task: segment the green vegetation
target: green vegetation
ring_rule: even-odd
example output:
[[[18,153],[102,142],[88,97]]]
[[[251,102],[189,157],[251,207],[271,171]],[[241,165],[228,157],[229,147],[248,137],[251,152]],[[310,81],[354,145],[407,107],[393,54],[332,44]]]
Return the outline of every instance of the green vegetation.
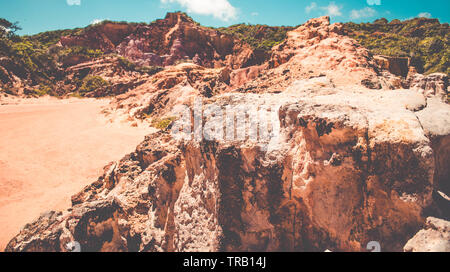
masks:
[[[38,97],[46,95],[50,95],[53,94],[53,87],[49,85],[41,84],[37,89],[33,90],[33,96],[38,96]]]
[[[71,47],[65,48],[60,51],[58,55],[59,60],[63,61],[65,59],[72,56],[82,56],[88,59],[92,59],[100,57],[104,54],[101,50],[97,49],[92,49],[84,47],[78,46],[75,46]]]
[[[41,33],[31,36],[17,36],[13,33],[21,27],[0,18],[0,56],[9,59],[16,68],[14,73],[20,77],[29,80],[31,85],[49,85],[48,82],[52,82],[61,79],[60,68],[60,62],[65,59],[74,55],[85,57],[87,59],[97,58],[103,55],[103,52],[87,48],[77,47],[64,48],[56,46],[62,36],[75,33],[81,29],[52,31]],[[54,92],[48,92],[54,96]],[[6,32],[5,29],[11,29]]]
[[[351,23],[346,23],[345,27],[350,36],[354,38],[361,44],[375,54],[399,57],[411,57],[411,65],[415,66],[418,72],[428,74],[436,72],[442,72],[450,74],[450,29],[448,24],[440,24],[437,19],[416,18],[404,21],[394,20],[389,23],[386,19],[380,19],[372,23],[363,23],[359,24]]]
[[[72,35],[82,30],[81,28],[75,28],[77,29],[72,29],[60,30],[44,32],[40,33],[30,36],[24,36],[22,37],[31,40],[33,40],[39,43],[44,47],[42,48],[49,48],[53,46],[59,42],[61,37],[66,36]]]
[[[103,91],[104,93],[108,93],[108,88],[110,87],[110,83],[102,78],[103,77],[95,76],[87,76],[87,77],[83,79],[81,87],[80,87],[78,92],[81,96],[85,96],[87,94],[97,91]]]
[[[128,59],[123,57],[119,57],[118,60],[120,64],[124,69],[129,71],[133,71],[135,70],[137,65],[133,62],[129,60]]]
[[[140,66],[133,62],[123,57],[119,57],[119,62],[123,68],[129,71],[134,71],[138,72],[142,74],[146,74],[153,75],[163,70],[165,68],[158,66]]]
[[[145,73],[151,75],[153,75],[163,70],[163,68],[159,66],[140,66],[136,68],[136,71],[141,73]]]
[[[153,127],[158,129],[163,130],[167,129],[175,120],[176,122],[176,117],[170,117],[166,118],[160,119],[157,118],[152,120],[151,125]]]
[[[225,28],[219,28],[218,30],[221,32],[233,35],[238,38],[246,42],[254,49],[261,50],[265,52],[270,51],[272,47],[282,42],[286,37],[286,33],[295,27],[271,27],[263,25],[238,24]]]
[[[398,57],[410,57],[412,65],[421,73],[429,74],[435,72],[442,72],[450,74],[450,29],[448,24],[440,24],[438,20],[434,19],[418,18],[404,21],[396,20],[389,22],[385,19],[381,18],[372,23],[345,23],[344,27],[349,36],[355,39],[374,54]],[[261,25],[238,24],[225,28],[218,28],[219,31],[233,35],[251,45],[253,49],[257,49],[267,52],[274,46],[284,41],[287,32],[295,28],[293,27],[272,27]]]
[[[16,21],[16,23],[9,22],[8,20],[1,18],[0,19],[0,37],[2,37],[11,38],[16,36],[15,33],[16,32],[21,29],[21,28]]]

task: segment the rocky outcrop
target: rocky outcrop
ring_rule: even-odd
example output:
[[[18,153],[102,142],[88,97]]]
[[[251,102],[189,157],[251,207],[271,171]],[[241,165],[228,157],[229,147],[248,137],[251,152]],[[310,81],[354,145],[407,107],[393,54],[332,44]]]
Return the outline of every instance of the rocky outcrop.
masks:
[[[264,130],[251,134],[252,127],[236,122],[233,130],[236,137],[215,137],[198,141],[192,138],[175,137],[167,132],[160,132],[150,136],[132,153],[105,168],[105,174],[97,181],[72,198],[73,208],[60,214],[49,224],[47,219],[41,218],[26,228],[8,244],[7,251],[27,251],[31,242],[43,245],[43,240],[52,240],[49,247],[33,247],[42,250],[64,250],[65,243],[76,240],[85,251],[322,251],[364,251],[369,241],[379,241],[384,251],[401,251],[404,245],[423,225],[434,204],[432,194],[438,187],[435,174],[444,171],[445,165],[436,162],[435,157],[448,157],[448,149],[435,146],[428,136],[427,118],[444,118],[449,121],[448,116],[420,114],[429,108],[426,99],[415,91],[378,91],[362,89],[358,86],[343,88],[317,85],[317,80],[312,78],[313,83],[299,80],[280,94],[227,94],[205,99],[205,111],[212,105],[217,109],[243,105],[250,119],[252,107],[267,112],[270,108],[277,118],[267,118],[270,138],[263,138]],[[208,115],[204,112],[203,121],[206,135],[229,132],[220,114]],[[244,139],[236,136],[246,132]],[[448,105],[442,104],[449,113]]]
[[[382,88],[382,82],[378,83],[376,64],[373,60],[368,50],[362,47],[354,40],[344,35],[343,30],[343,25],[339,24],[330,24],[330,18],[326,16],[310,20],[306,23],[298,28],[288,33],[285,41],[274,48],[269,64],[273,68],[280,67],[281,70],[288,70],[292,72],[301,72],[306,76],[316,76],[324,74],[338,84],[360,84],[365,80],[376,80],[378,85]]]
[[[267,67],[267,64],[266,64],[258,66],[254,66],[233,70],[230,76],[230,88],[234,88],[234,89],[238,88],[247,83],[252,81],[262,74]]]
[[[78,46],[101,50],[102,52],[109,53],[115,52],[116,47],[125,38],[135,31],[137,26],[133,24],[123,23],[107,22],[94,25],[90,25],[87,29],[83,30],[80,34],[76,35],[65,36],[61,37],[60,42],[62,46]]]
[[[84,95],[88,97],[95,97],[116,96],[127,92],[146,82],[150,77],[150,75],[131,70],[123,66],[123,65],[118,57],[106,57],[81,63],[70,67],[65,70],[65,81],[59,87],[66,92],[76,92],[81,87],[79,82],[88,77],[93,76],[100,77],[110,85],[106,88],[100,88],[90,93]]]
[[[408,58],[384,56],[374,56],[374,59],[378,66],[381,70],[386,70],[393,74],[397,76],[400,76],[405,78],[408,76],[410,61],[410,59]]]
[[[169,67],[157,74],[149,78],[143,83],[128,92],[114,98],[107,110],[110,114],[111,120],[129,120],[144,121],[151,117],[157,117],[170,116],[170,112],[172,108],[187,102],[196,96],[206,97],[211,97],[225,91],[229,86],[231,77],[229,68],[211,69],[206,68],[190,63],[185,63]]]
[[[278,93],[287,88],[297,80],[327,77],[333,86],[350,86],[359,85],[371,89],[394,89],[401,88],[401,80],[388,71],[382,71],[377,65],[369,51],[361,46],[354,40],[345,35],[341,24],[330,24],[329,17],[325,16],[311,20],[297,28],[287,33],[286,40],[273,48],[271,56],[266,65],[264,69],[240,71],[237,83],[231,89],[246,92],[262,93],[269,92]],[[241,79],[248,75],[250,80],[246,81]]]
[[[213,68],[205,69],[204,66],[193,63],[173,66],[160,73],[128,93],[118,98],[112,103],[110,112],[120,112],[124,119],[130,118],[134,119],[165,111],[173,106],[173,102],[183,100],[179,96],[182,92],[184,86],[191,87],[205,97],[209,97],[229,91],[260,93],[265,93],[269,92],[278,93],[289,87],[297,80],[316,78],[320,80],[326,76],[328,82],[322,83],[312,80],[307,84],[318,84],[322,86],[359,85],[373,89],[401,87],[401,81],[387,71],[386,74],[379,74],[376,65],[368,51],[357,44],[354,40],[342,35],[341,30],[342,26],[338,24],[330,25],[328,16],[308,21],[306,24],[288,33],[288,37],[284,43],[274,47],[270,61],[263,64],[233,70],[234,65],[228,65],[224,68]],[[146,29],[166,29],[167,25],[176,24],[172,34],[178,37],[187,37],[177,32],[192,26],[192,20],[181,14],[168,14],[166,19],[157,21]],[[214,36],[216,32],[194,25],[195,29]],[[160,38],[151,43],[155,49],[164,39]],[[169,50],[167,46],[161,45],[161,50]],[[141,41],[152,42],[142,37]],[[195,38],[198,42],[205,39]],[[191,44],[184,40],[183,44]],[[162,51],[157,54],[166,54]]]
[[[424,75],[416,73],[410,73],[404,83],[404,86],[407,88],[414,89],[424,94],[425,96],[430,97],[435,96],[445,102],[449,102],[449,78],[447,74],[441,73],[435,73],[428,75]]]
[[[78,34],[62,37],[60,43],[64,46],[80,46],[100,50],[105,53],[116,53],[135,62],[140,65],[155,66],[167,66],[176,64],[183,61],[190,60],[195,64],[210,68],[228,66],[232,68],[240,68],[262,63],[265,59],[253,51],[249,45],[231,36],[212,29],[200,26],[184,13],[168,13],[165,19],[158,20],[150,24],[127,24],[107,22],[92,26]]]
[[[168,13],[165,19],[156,21],[148,26],[141,26],[132,34],[125,39],[117,48],[117,52],[121,55],[139,63],[145,65],[151,65],[166,66],[175,64],[179,61],[188,59],[193,61],[193,63],[201,66],[210,68],[228,66],[232,68],[239,68],[257,64],[258,60],[250,46],[232,37],[231,35],[223,34],[218,31],[203,27],[197,24],[189,17],[182,13]]]
[[[0,86],[2,89],[6,87],[7,86],[11,87],[21,85],[22,81],[20,77],[25,77],[26,73],[11,60],[10,58],[6,57],[0,57]]]
[[[405,245],[404,250],[406,252],[450,252],[450,222],[442,220],[437,218],[429,217],[427,219],[426,228],[421,230]]]

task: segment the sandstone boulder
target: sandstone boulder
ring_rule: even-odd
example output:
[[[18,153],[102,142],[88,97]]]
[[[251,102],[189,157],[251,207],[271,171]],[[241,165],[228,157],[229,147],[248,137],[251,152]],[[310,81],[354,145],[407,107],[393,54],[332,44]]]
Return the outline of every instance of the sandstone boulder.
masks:
[[[404,252],[450,252],[450,222],[436,218],[430,217],[427,218],[426,227],[418,232],[413,238],[408,241],[404,248]]]
[[[416,73],[412,73],[406,80],[404,84],[407,88],[415,89],[423,94],[428,97],[436,96],[443,101],[448,103],[449,99],[449,88],[450,88],[448,75],[443,73],[435,73],[428,75],[424,75]]]

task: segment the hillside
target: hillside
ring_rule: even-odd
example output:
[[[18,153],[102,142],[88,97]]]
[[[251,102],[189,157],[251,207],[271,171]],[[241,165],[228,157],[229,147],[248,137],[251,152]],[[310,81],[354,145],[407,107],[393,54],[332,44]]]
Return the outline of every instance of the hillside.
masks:
[[[134,82],[128,81],[124,83],[123,79],[134,79],[156,73],[163,67],[183,62],[189,62],[206,67],[228,67],[232,69],[261,64],[267,57],[257,53],[245,42],[229,34],[223,33],[217,30],[201,26],[184,13],[168,13],[166,18],[148,24],[142,23],[111,22],[107,21],[80,29],[45,32],[31,36],[17,36],[10,33],[0,35],[0,87],[4,93],[37,96],[48,94],[60,96],[68,94],[79,96],[93,96],[92,91],[98,87],[103,88],[101,96],[115,95],[127,91],[127,86],[134,86]],[[80,71],[78,65],[90,63],[98,68],[98,63],[102,63],[103,69],[90,69],[94,66],[85,65]],[[111,69],[106,74],[104,65]],[[114,82],[113,76],[120,81]]]
[[[411,65],[415,67],[419,73],[428,74],[438,72],[450,74],[450,28],[447,23],[441,24],[437,19],[417,18],[402,21],[398,20],[394,20],[390,22],[383,18],[374,21],[373,23],[362,23],[358,24],[350,22],[344,24],[345,33],[355,39],[363,46],[370,50],[373,55],[383,55],[395,57],[411,57]],[[234,35],[250,44],[253,48],[268,52],[274,46],[282,42],[285,38],[287,32],[295,28],[293,27],[278,27],[262,25],[239,24],[224,28],[219,28],[220,31]]]
[[[200,26],[183,12],[178,23],[178,17],[169,15],[163,20],[158,20],[149,24],[105,21],[101,23],[78,29],[51,31],[29,36],[17,36],[12,33],[0,34],[0,91],[11,94],[24,94],[30,96],[39,96],[47,94],[58,96],[69,94],[77,96],[86,96],[97,87],[110,88],[103,95],[113,95],[119,91],[110,89],[116,82],[110,82],[101,75],[84,75],[72,77],[68,68],[83,63],[106,57],[120,57],[113,66],[126,72],[136,72],[143,75],[152,74],[161,70],[160,66],[165,66],[176,62],[189,61],[208,67],[230,65],[235,68],[239,66],[244,67],[262,63],[269,59],[272,48],[285,40],[287,32],[295,27],[275,27],[263,25],[239,24],[224,28],[213,29]],[[410,63],[420,73],[429,74],[437,72],[450,73],[450,33],[448,24],[442,24],[436,19],[417,18],[405,21],[380,19],[372,23],[344,23],[344,34],[354,38],[374,55],[381,55],[412,58]],[[174,37],[167,44],[161,44],[168,36]],[[2,19],[3,24],[11,27],[15,25]],[[146,44],[130,45],[139,40]],[[68,76],[74,79],[69,83],[64,80]],[[173,55],[168,59],[161,58],[165,55]],[[181,44],[180,37],[187,37]],[[127,89],[121,87],[119,93]],[[85,91],[76,91],[83,87]],[[168,33],[175,31],[180,33]]]
[[[346,23],[345,26],[349,36],[354,38],[362,45],[367,48],[374,54],[401,57],[410,57],[412,66],[416,67],[418,72],[428,74],[438,72],[450,74],[450,28],[447,23],[441,24],[437,19],[417,18],[404,21],[394,20],[389,22],[385,19],[379,19],[372,23],[363,23],[359,24],[351,23]]]
[[[219,31],[233,35],[238,38],[249,44],[254,50],[257,50],[263,54],[268,55],[273,47],[279,44],[285,40],[287,32],[292,30],[296,27],[283,26],[277,27],[262,25],[238,24],[227,27],[218,28]]]

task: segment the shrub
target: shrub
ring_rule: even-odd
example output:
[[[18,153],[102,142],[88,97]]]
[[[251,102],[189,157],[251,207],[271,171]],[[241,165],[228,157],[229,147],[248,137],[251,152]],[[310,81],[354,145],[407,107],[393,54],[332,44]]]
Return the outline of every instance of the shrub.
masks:
[[[78,46],[75,46],[71,47],[65,48],[58,53],[58,57],[60,61],[64,61],[63,60],[72,56],[83,56],[89,59],[92,59],[100,57],[104,54],[101,50],[97,49],[91,49],[86,47]]]
[[[137,72],[144,73],[151,75],[153,75],[163,70],[163,68],[158,66],[140,66],[142,67],[138,67],[135,69]]]
[[[135,71],[140,73],[145,74],[153,75],[163,70],[165,68],[158,66],[140,66],[133,62],[123,57],[119,57],[118,60],[121,66],[125,69],[129,71]]]
[[[229,34],[248,43],[253,49],[261,50],[266,52],[271,50],[272,47],[280,43],[285,40],[287,32],[295,28],[293,27],[271,27],[263,25],[238,24],[225,28],[219,28],[218,31]]]
[[[34,96],[38,96],[38,97],[42,96],[49,95],[53,94],[53,89],[52,87],[48,85],[42,84],[37,89],[33,90],[34,94]]]
[[[96,91],[101,90],[105,91],[110,85],[110,83],[99,76],[87,76],[87,77],[83,79],[82,84],[79,90],[79,94],[83,96],[84,96],[89,93]]]
[[[158,129],[163,130],[167,129],[176,119],[175,117],[169,117],[167,118],[159,119],[157,118],[152,120],[151,125],[153,127]]]
[[[123,57],[119,57],[118,60],[120,65],[125,69],[129,71],[134,71],[136,67],[136,64],[133,62]]]
[[[349,36],[356,39],[362,45],[370,50],[373,54],[377,54],[398,57],[411,57],[411,65],[415,66],[418,71],[427,74],[435,72],[443,72],[449,74],[449,67],[448,56],[450,52],[450,35],[448,24],[440,24],[438,20],[419,18],[403,21],[395,20],[388,24],[380,24],[379,21],[374,23],[360,23],[362,24],[348,23],[344,24],[345,29]]]

